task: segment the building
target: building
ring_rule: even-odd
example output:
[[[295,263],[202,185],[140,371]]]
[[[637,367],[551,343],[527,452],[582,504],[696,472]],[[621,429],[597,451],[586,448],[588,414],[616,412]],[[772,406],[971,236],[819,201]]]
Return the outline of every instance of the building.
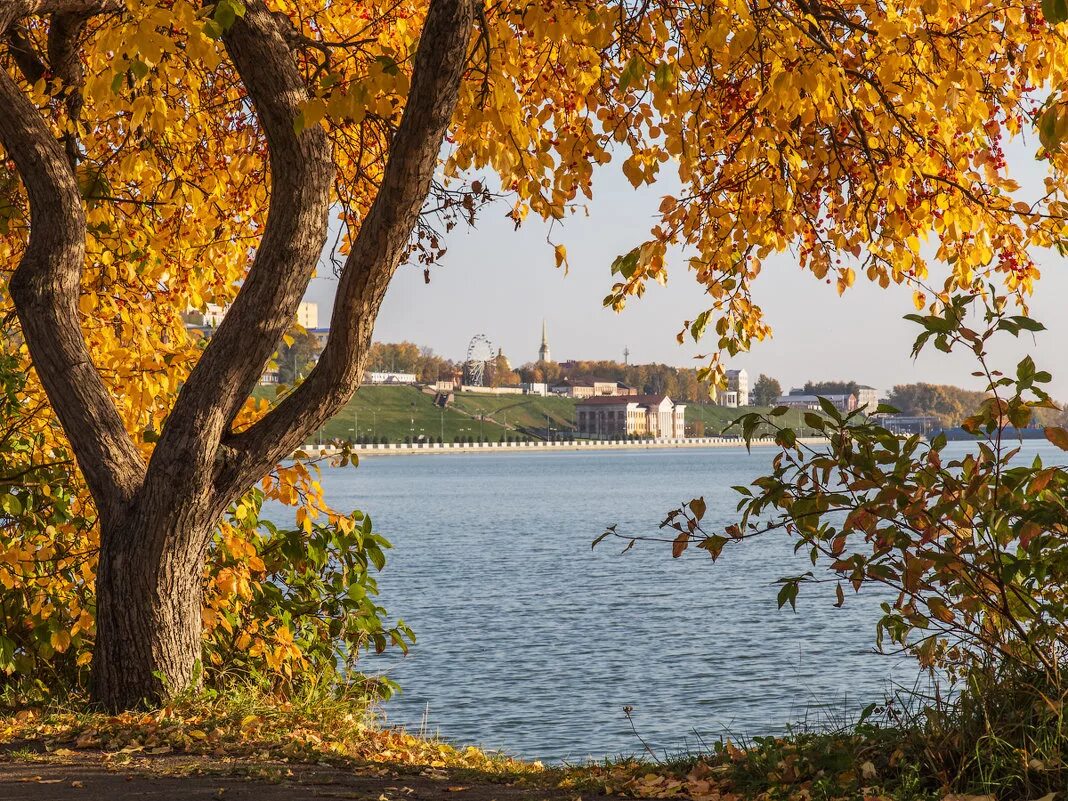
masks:
[[[417,383],[417,375],[409,373],[385,372],[369,372],[365,374],[364,384],[386,384],[411,385]]]
[[[548,387],[546,383],[540,382],[531,382],[527,383],[521,383],[520,386],[525,394],[541,396],[545,396],[548,395]]]
[[[851,393],[847,394],[829,394],[818,396],[814,394],[806,394],[792,391],[787,395],[778,396],[774,405],[801,409],[818,410],[822,407],[819,402],[820,396],[832,403],[837,410],[846,413],[854,411],[857,407],[857,397]]]
[[[207,302],[203,311],[190,308],[183,316],[187,329],[197,329],[209,336],[221,323],[230,308],[229,304],[225,306]],[[318,304],[314,302],[301,302],[298,306],[295,320],[298,325],[317,336],[320,341],[320,350],[324,344],[329,328],[319,329],[318,324]],[[323,336],[319,337],[319,332],[323,332]]]
[[[875,388],[865,385],[859,385],[856,392],[858,408],[865,407],[868,414],[874,413],[878,406],[878,392]]]
[[[549,388],[552,394],[579,399],[601,396],[609,396],[613,397],[637,395],[637,389],[617,381],[605,381],[579,382],[566,378]]]
[[[915,434],[927,435],[942,430],[943,426],[939,418],[929,415],[886,414],[880,416],[878,422],[892,433],[910,435]]]
[[[727,387],[722,396],[722,405],[733,408],[749,406],[749,381],[747,371],[743,369],[726,371]]]
[[[596,438],[624,438],[632,436],[650,436],[655,438],[682,439],[685,435],[685,404],[676,404],[667,395],[629,395],[625,396],[597,396],[584,399],[576,405],[577,431],[580,436]]]
[[[716,398],[719,404],[728,408],[737,408],[742,405],[739,401],[739,396],[737,391],[733,390],[723,390],[725,391],[718,392]]]
[[[528,394],[519,386],[505,386],[493,387],[478,385],[469,385],[461,384],[457,391],[461,392],[486,395],[519,395]]]
[[[539,362],[551,362],[551,354],[547,338],[547,330],[546,323],[543,318],[543,324],[542,337],[539,352]]]
[[[298,307],[296,318],[297,324],[306,330],[311,331],[319,327],[318,318],[318,305],[314,302],[301,302]]]

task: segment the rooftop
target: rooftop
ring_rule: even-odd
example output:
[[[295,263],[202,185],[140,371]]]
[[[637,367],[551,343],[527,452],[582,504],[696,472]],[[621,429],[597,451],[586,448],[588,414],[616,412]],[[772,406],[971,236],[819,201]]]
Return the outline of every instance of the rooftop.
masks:
[[[621,405],[636,404],[644,406],[655,406],[661,404],[665,399],[672,400],[666,395],[661,394],[659,395],[630,395],[608,396],[596,396],[584,399],[578,402],[577,406],[598,405]],[[677,406],[681,404],[673,404]]]

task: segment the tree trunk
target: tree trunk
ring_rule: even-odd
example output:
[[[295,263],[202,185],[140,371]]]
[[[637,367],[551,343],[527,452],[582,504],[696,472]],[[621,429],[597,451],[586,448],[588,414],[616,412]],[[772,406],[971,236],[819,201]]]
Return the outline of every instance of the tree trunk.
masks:
[[[203,555],[211,533],[214,518],[204,513],[214,505],[200,499],[185,502],[176,510],[172,504],[143,504],[123,522],[102,524],[101,545],[96,582],[97,599],[96,642],[93,653],[92,700],[110,711],[154,706],[198,681],[198,663],[201,657],[202,633]]]
[[[69,440],[97,507],[101,529],[97,579],[97,627],[93,655],[93,700],[111,710],[155,705],[196,682],[201,652],[202,561],[221,512],[343,406],[358,385],[377,314],[392,276],[403,259],[426,199],[460,90],[476,11],[474,0],[431,0],[415,57],[408,100],[391,141],[377,195],[362,220],[343,269],[326,349],[306,381],[249,428],[234,433],[232,425],[293,318],[326,242],[334,163],[332,143],[323,124],[296,125],[310,96],[298,51],[311,42],[263,0],[246,0],[245,11],[223,35],[225,44],[259,120],[271,165],[270,206],[251,266],[228,313],[180,390],[147,465],[93,362],[81,329],[79,303],[86,252],[86,214],[75,170],[80,152],[73,127],[61,146],[45,118],[8,71],[0,66],[0,142],[23,179],[31,212],[30,238],[9,287],[34,367]],[[0,0],[0,46],[29,18],[49,14],[50,68],[63,83],[73,120],[81,106],[82,64],[76,57],[88,15],[125,12],[123,0]],[[48,62],[16,31],[13,53],[27,83],[36,83]]]

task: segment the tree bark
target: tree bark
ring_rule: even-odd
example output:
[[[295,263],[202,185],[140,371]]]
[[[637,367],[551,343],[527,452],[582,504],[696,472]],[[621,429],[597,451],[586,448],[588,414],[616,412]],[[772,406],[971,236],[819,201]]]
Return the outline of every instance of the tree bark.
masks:
[[[109,710],[149,707],[196,682],[202,641],[203,545],[210,537],[215,520],[204,515],[204,505],[193,499],[182,509],[147,503],[127,520],[102,526],[101,547],[96,583],[96,645],[93,652],[92,675],[92,698]]]

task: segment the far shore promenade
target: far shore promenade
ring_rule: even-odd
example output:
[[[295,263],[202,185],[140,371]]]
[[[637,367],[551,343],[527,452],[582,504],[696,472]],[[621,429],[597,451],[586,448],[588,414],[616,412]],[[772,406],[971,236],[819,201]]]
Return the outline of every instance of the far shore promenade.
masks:
[[[350,451],[360,456],[374,456],[448,454],[540,453],[574,451],[639,450],[664,449],[745,447],[745,441],[737,437],[696,437],[680,439],[577,441],[564,441],[493,442],[461,444],[457,443],[406,443],[354,445]],[[342,452],[336,447],[309,445],[301,450],[306,454],[313,457],[333,456]],[[827,439],[818,437],[799,437],[797,442],[812,445],[827,444]],[[772,438],[761,438],[752,440],[751,447],[768,447],[776,444]]]

